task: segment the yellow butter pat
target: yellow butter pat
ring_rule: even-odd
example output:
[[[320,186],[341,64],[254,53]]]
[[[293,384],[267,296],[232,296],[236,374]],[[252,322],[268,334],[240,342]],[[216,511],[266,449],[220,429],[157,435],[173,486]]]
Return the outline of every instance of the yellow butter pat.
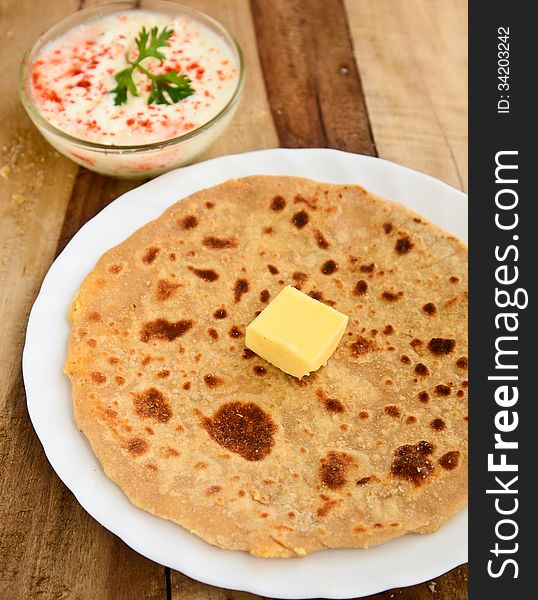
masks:
[[[292,287],[287,285],[272,301],[247,327],[245,342],[247,347],[266,360],[287,373],[300,378],[324,366],[336,349],[347,327],[349,317]]]

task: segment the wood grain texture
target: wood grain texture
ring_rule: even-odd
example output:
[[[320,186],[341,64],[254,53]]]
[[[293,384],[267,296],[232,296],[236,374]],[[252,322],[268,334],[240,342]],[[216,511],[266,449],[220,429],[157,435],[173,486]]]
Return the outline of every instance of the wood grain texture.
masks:
[[[26,117],[16,94],[17,72],[24,50],[42,29],[57,20],[66,10],[75,8],[75,2],[28,5],[12,0],[1,0],[0,5],[0,40],[6,52],[2,54],[2,77],[0,81],[0,96],[2,100],[2,117],[0,121],[0,240],[0,314],[3,342],[0,347],[0,456],[2,467],[0,482],[0,597],[12,599],[27,598],[44,583],[42,577],[50,577],[47,562],[53,571],[54,561],[41,560],[42,535],[49,518],[49,509],[52,499],[59,496],[53,492],[52,473],[27,417],[20,368],[21,355],[26,321],[30,307],[42,279],[54,256],[62,216],[68,201],[76,170],[72,163],[59,157],[43,140]],[[38,560],[44,565],[46,575],[39,573]]]
[[[382,593],[366,597],[360,600],[467,600],[467,566],[463,565],[454,569],[442,576],[415,586],[405,588],[388,590]]]
[[[78,1],[58,0],[40,3],[22,3],[11,0],[2,0],[0,7],[2,22],[1,41],[11,51],[2,62],[0,139],[2,148],[0,163],[1,186],[0,215],[2,247],[0,263],[0,315],[4,342],[0,348],[0,457],[4,468],[0,488],[0,597],[12,600],[35,598],[131,598],[132,585],[150,599],[166,598],[166,583],[163,568],[141,557],[92,520],[52,471],[27,417],[20,365],[27,316],[42,279],[56,254],[65,213],[73,204],[73,190],[85,209],[71,218],[71,235],[111,194],[94,195],[106,189],[106,182],[90,186],[87,194],[79,194],[80,186],[76,184],[78,167],[58,154],[44,141],[26,116],[16,93],[17,72],[23,52],[44,28],[78,7]]]
[[[462,190],[467,190],[467,0],[345,0],[357,61],[359,65],[374,136],[379,156],[432,175]]]
[[[227,154],[239,153],[253,150],[278,147],[279,142],[269,105],[257,49],[256,35],[248,0],[236,0],[225,2],[221,0],[186,0],[182,3],[198,8],[208,13],[226,26],[237,39],[243,51],[246,69],[245,86],[238,110],[231,125],[224,134],[199,160]]]
[[[388,590],[382,593],[362,598],[359,600],[467,600],[467,566],[463,565],[454,569],[443,576],[416,586],[405,588]],[[172,600],[274,600],[269,598],[243,592],[222,589],[200,583],[174,571],[171,585]]]
[[[66,208],[56,249],[56,256],[60,254],[72,237],[82,226],[116,198],[144,182],[139,180],[123,180],[111,177],[102,176],[83,168],[79,168],[72,191],[69,203]]]
[[[251,0],[260,56],[270,103],[281,146],[288,147],[328,147],[371,155],[376,154],[359,76],[354,59],[344,7],[342,0]]]
[[[182,574],[174,571],[172,574],[171,595],[171,600],[267,600],[271,599],[249,593],[219,588],[201,583],[189,578]]]

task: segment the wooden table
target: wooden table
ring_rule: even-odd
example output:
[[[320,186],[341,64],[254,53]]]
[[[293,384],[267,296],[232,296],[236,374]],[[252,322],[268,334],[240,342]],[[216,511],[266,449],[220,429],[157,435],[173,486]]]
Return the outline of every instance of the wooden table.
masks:
[[[138,183],[104,177],[85,170],[59,155],[40,137],[22,109],[17,96],[17,70],[23,51],[41,31],[68,13],[95,3],[91,0],[0,0],[0,96],[1,100],[0,139],[0,319],[2,335],[0,355],[0,594],[2,600],[59,599],[245,600],[257,598],[250,594],[221,590],[204,585],[143,558],[94,521],[78,504],[50,467],[27,415],[20,363],[27,317],[48,267],[75,232],[109,202]],[[205,157],[272,147],[330,147],[382,157],[433,175],[464,191],[467,185],[467,115],[466,111],[467,7],[463,0],[200,0],[182,0],[213,15],[231,29],[244,49],[249,74],[242,103],[231,127]],[[467,569],[463,566],[433,581],[410,588],[388,591],[371,598],[466,600]]]

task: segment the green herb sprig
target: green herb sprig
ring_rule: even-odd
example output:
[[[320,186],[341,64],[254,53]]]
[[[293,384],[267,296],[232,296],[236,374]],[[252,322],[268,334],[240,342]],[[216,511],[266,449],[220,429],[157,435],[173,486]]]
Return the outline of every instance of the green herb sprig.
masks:
[[[127,62],[130,66],[118,72],[115,76],[117,86],[109,92],[115,94],[114,105],[121,105],[127,102],[128,91],[134,96],[139,96],[136,86],[133,80],[133,73],[137,69],[146,75],[151,81],[151,91],[147,100],[147,104],[170,104],[175,103],[193,94],[194,90],[191,86],[191,81],[186,75],[180,75],[177,70],[158,75],[154,75],[142,66],[142,61],[147,58],[153,57],[163,62],[166,58],[158,48],[169,46],[167,41],[175,31],[166,27],[160,32],[157,27],[153,27],[149,32],[143,26],[135,41],[139,52],[136,60],[132,61],[126,56]]]

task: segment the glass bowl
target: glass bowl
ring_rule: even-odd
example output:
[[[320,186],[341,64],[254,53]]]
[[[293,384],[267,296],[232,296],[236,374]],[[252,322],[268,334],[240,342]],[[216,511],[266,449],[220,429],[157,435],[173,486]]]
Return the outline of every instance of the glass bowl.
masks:
[[[100,4],[69,15],[44,32],[24,55],[19,76],[19,91],[22,104],[38,130],[53,147],[68,158],[89,169],[103,174],[128,178],[148,178],[190,163],[220,136],[233,117],[239,101],[244,84],[245,68],[242,52],[235,38],[218,22],[204,13],[186,6],[160,0],[134,0]],[[68,30],[88,20],[113,13],[132,9],[142,9],[177,16],[186,15],[203,24],[221,37],[230,48],[237,64],[239,74],[233,94],[221,111],[204,124],[178,137],[140,145],[115,145],[91,142],[71,135],[59,129],[46,120],[39,111],[33,99],[30,73],[35,58],[47,42],[58,37]]]

